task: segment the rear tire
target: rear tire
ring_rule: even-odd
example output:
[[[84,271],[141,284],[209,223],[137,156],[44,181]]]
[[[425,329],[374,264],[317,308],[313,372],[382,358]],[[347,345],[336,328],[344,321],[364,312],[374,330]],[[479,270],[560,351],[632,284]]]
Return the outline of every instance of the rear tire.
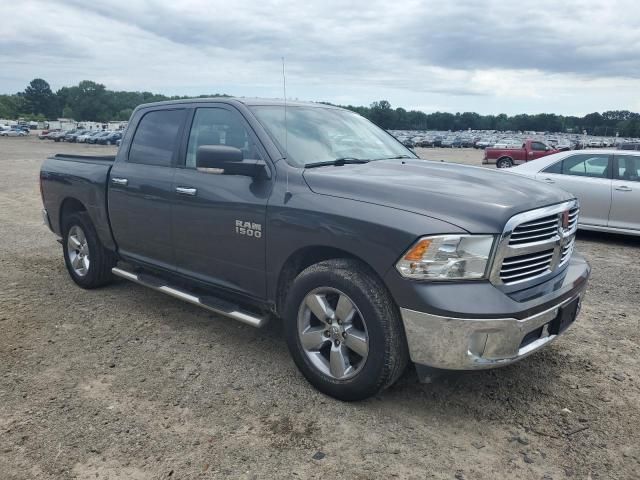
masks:
[[[496,167],[499,168],[510,168],[514,165],[511,159],[507,157],[503,158],[500,158],[496,163]]]
[[[100,241],[89,215],[85,212],[79,212],[68,215],[63,221],[63,253],[66,267],[73,281],[79,286],[86,289],[91,289],[103,286],[112,282],[114,278],[110,270],[116,265],[116,258],[114,254],[105,248]]]
[[[408,362],[408,350],[403,327],[398,308],[384,285],[366,265],[352,259],[331,259],[311,266],[300,273],[294,281],[288,293],[284,313],[285,333],[288,346],[295,363],[307,380],[321,392],[344,401],[356,401],[366,399],[394,383],[404,371]]]

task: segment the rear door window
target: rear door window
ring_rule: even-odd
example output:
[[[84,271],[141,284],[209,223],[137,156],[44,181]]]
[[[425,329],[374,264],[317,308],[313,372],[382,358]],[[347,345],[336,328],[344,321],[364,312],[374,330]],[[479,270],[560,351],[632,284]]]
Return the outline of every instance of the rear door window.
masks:
[[[186,111],[182,109],[175,110],[159,110],[146,113],[139,122],[129,151],[128,162],[133,163],[167,167],[171,166],[176,153],[176,147],[179,142],[178,137],[183,125]]]
[[[640,156],[624,155],[616,155],[616,159],[617,167],[614,171],[614,178],[621,180],[640,182]]]

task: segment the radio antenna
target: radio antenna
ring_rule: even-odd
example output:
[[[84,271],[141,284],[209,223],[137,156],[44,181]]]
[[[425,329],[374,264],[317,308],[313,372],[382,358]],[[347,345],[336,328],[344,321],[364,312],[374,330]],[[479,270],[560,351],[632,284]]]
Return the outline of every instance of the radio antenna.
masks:
[[[282,68],[283,84],[284,106],[284,137],[285,157],[288,153],[287,146],[288,148],[287,139],[287,101],[286,84],[285,61],[284,57],[282,57]]]
[[[283,159],[286,159],[288,154],[287,123],[287,103],[286,84],[285,61],[284,57],[282,57],[282,68],[283,84],[284,106],[284,146],[285,150]],[[285,166],[286,172],[286,182],[285,203],[290,199],[292,195],[289,189],[289,171],[288,166]]]

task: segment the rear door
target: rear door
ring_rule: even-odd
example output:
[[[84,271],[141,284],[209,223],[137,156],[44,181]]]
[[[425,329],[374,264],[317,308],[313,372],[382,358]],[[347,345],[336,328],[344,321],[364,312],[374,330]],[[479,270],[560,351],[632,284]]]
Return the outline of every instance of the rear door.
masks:
[[[234,107],[222,104],[196,108],[193,112],[191,126],[185,134],[184,158],[176,172],[173,185],[173,230],[177,271],[181,274],[215,286],[226,288],[256,298],[264,298],[266,294],[265,251],[265,222],[267,201],[272,187],[272,180],[268,178],[255,179],[247,176],[223,175],[196,169],[196,154],[198,147],[205,145],[226,145],[240,148],[245,159],[257,159],[266,160],[266,154],[250,126]]]
[[[585,225],[606,226],[608,221],[611,204],[611,186],[610,169],[611,159],[608,154],[594,154],[582,153],[568,156],[546,168],[537,175],[538,179],[557,186],[575,195],[580,200],[580,223]]]
[[[614,159],[613,179],[612,182],[612,201],[611,210],[609,218],[609,226],[616,228],[640,230],[640,156],[636,155],[616,155]]]
[[[183,131],[187,110],[183,108],[151,110],[143,113],[126,154],[118,157],[110,173],[108,193],[108,208],[112,229],[120,254],[126,257],[166,269],[175,269],[171,230],[172,204],[174,198],[173,183],[179,140]]]

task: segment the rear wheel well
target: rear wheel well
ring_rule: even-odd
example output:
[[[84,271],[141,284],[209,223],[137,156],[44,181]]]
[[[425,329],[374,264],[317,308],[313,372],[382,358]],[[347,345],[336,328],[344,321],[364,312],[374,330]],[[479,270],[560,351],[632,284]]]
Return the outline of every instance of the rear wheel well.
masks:
[[[60,229],[62,233],[64,224],[64,219],[71,214],[81,212],[85,212],[87,211],[84,205],[78,200],[74,198],[66,198],[63,202],[60,209],[59,223]]]
[[[379,276],[375,272],[366,262],[354,255],[346,251],[333,247],[317,246],[303,248],[295,252],[287,259],[282,268],[279,275],[276,296],[276,312],[279,316],[283,313],[285,303],[289,289],[295,278],[305,269],[310,266],[323,261],[331,259],[346,258],[357,260],[370,270],[371,275]]]

